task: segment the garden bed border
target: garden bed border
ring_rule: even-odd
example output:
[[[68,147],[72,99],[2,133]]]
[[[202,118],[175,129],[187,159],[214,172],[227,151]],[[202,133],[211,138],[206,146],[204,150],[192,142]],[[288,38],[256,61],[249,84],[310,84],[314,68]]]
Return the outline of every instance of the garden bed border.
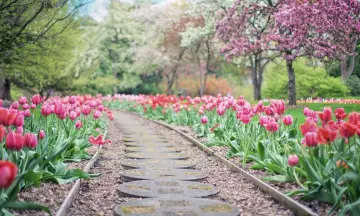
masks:
[[[188,140],[196,146],[202,150],[210,156],[213,156],[224,164],[229,168],[234,171],[240,173],[248,180],[258,187],[259,189],[268,194],[274,199],[296,213],[301,216],[316,216],[318,215],[309,208],[308,207],[285,195],[281,192],[253,175],[245,171],[245,170],[231,162],[225,158],[216,153],[212,150],[197,140],[177,129],[166,123],[159,121],[150,119],[140,115],[126,111],[126,113],[132,114],[160,125],[176,132]]]
[[[81,183],[81,179],[77,179],[72,187],[70,191],[66,197],[58,210],[56,214],[56,216],[66,216],[67,214],[67,212],[72,203],[77,197],[80,189]],[[88,173],[90,170],[94,165],[94,164],[97,160],[100,152],[102,148],[102,146],[100,146],[96,152],[87,164],[84,169],[84,172]]]

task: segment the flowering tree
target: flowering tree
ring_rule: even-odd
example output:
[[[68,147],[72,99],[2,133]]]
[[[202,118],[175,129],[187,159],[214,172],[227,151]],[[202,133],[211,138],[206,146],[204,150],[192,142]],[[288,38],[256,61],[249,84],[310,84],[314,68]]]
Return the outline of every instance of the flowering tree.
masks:
[[[342,63],[341,66],[343,79],[347,79],[351,74],[355,59],[355,53],[356,46],[359,36],[359,22],[360,2],[355,0],[328,0],[306,1],[297,1],[285,0],[274,14],[274,26],[269,35],[268,39],[276,42],[275,49],[283,53],[286,60],[289,78],[289,104],[296,104],[295,77],[292,63],[298,56],[308,56],[322,59],[326,57],[336,59],[341,59]],[[350,68],[347,68],[347,57],[351,55]]]
[[[237,0],[230,9],[228,9],[225,15],[217,24],[216,28],[218,37],[227,44],[222,48],[221,52],[225,53],[225,57],[228,59],[232,59],[241,56],[247,56],[252,69],[252,81],[254,89],[254,100],[261,100],[261,90],[264,67],[272,60],[271,53],[269,49],[269,45],[270,41],[267,36],[268,35],[273,23],[273,13],[277,5],[272,0],[266,1],[262,0],[250,1]]]

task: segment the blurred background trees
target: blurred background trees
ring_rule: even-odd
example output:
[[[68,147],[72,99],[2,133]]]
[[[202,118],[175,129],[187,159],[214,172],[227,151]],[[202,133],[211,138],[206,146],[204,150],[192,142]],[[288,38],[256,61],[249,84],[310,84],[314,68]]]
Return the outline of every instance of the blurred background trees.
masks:
[[[360,7],[358,3],[348,0],[337,0],[325,5],[323,0],[312,2],[249,0],[244,1],[224,0],[136,0],[130,1],[110,0],[0,0],[0,82],[0,98],[9,99],[18,95],[18,91],[33,93],[38,92],[45,96],[56,94],[81,93],[100,94],[133,93],[155,94],[160,93],[189,95],[222,94],[244,95],[248,99],[259,100],[263,98],[291,98],[290,103],[294,105],[294,98],[317,97],[339,97],[358,96],[360,92],[360,61],[357,55],[358,51],[359,19],[356,15]],[[93,16],[92,5],[103,4],[102,19],[98,19]],[[332,7],[338,1],[345,5],[339,13],[347,16],[331,15]],[[322,7],[321,13],[314,15],[305,13],[309,7],[314,9]],[[341,24],[345,17],[352,22],[346,26]],[[322,21],[325,16],[336,29]],[[290,24],[287,16],[294,16]],[[299,34],[299,29],[307,30]]]

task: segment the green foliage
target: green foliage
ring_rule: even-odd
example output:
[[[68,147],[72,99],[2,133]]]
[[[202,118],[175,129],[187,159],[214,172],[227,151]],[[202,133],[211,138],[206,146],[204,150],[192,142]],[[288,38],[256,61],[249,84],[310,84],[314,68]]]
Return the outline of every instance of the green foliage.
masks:
[[[351,95],[355,96],[359,96],[360,94],[360,78],[356,75],[352,75],[352,77],[351,75],[347,81],[346,79],[346,84],[350,90],[351,91]]]
[[[296,89],[298,98],[317,97],[322,97],[326,98],[335,97],[342,97],[346,96],[349,92],[349,90],[341,80],[340,78],[336,78],[329,76],[326,72],[324,68],[320,67],[314,67],[307,65],[306,59],[300,59],[293,63],[296,77]],[[287,88],[288,80],[286,67],[285,62],[281,62],[278,64],[271,64],[268,66],[264,76],[265,82],[263,91],[264,97],[271,98],[287,98]]]

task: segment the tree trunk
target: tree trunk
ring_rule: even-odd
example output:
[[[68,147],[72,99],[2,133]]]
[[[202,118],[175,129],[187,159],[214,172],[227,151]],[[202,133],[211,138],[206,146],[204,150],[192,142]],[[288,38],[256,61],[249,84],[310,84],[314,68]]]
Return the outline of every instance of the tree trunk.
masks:
[[[250,61],[252,69],[252,73],[251,73],[253,88],[254,100],[258,101],[261,100],[261,94],[262,76],[262,71],[260,59],[261,58],[259,55],[255,55],[252,57],[250,57]]]
[[[341,58],[341,62],[340,66],[341,72],[341,76],[343,80],[344,81],[345,81],[350,77],[353,72],[355,67],[355,63],[356,55],[354,55],[349,57],[347,56],[343,56],[345,57]],[[352,51],[354,52],[356,51],[357,43],[358,40],[357,40],[353,42],[353,44]],[[348,59],[350,60],[349,65],[348,64]]]
[[[177,61],[172,69],[172,70],[167,76],[166,74],[167,82],[167,94],[169,95],[173,93],[172,87],[173,87],[174,82],[176,78],[177,72],[178,67],[182,58],[184,54],[186,49],[182,49],[179,54]]]
[[[289,105],[296,105],[296,83],[294,70],[293,66],[293,62],[292,60],[288,60],[287,59],[286,64],[288,75],[288,95]]]
[[[12,100],[10,92],[11,87],[11,83],[9,79],[3,78],[5,79],[0,79],[0,99],[5,100]]]

